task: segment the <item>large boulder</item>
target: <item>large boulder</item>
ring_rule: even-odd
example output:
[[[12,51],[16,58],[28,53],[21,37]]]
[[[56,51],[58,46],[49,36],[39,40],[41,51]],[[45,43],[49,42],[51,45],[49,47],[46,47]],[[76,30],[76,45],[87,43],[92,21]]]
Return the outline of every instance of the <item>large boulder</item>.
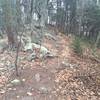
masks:
[[[46,54],[50,53],[50,52],[46,47],[38,45],[38,44],[33,43],[33,48],[41,50],[40,51],[40,57],[42,57],[46,56]]]
[[[37,58],[37,56],[35,52],[33,52],[33,53],[29,55],[28,60],[30,62]]]
[[[41,51],[40,52],[40,54],[39,54],[41,58],[44,57],[51,57],[51,58],[55,56],[52,52],[51,52],[45,47],[35,43],[29,43],[24,47],[24,51],[28,51],[35,52],[35,50]],[[34,57],[34,55],[31,56]],[[36,55],[35,56],[36,58]]]

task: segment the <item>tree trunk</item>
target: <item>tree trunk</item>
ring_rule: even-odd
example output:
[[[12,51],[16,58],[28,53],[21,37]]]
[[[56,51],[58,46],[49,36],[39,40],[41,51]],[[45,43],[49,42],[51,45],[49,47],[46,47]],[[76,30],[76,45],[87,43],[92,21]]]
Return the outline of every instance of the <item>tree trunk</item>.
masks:
[[[6,29],[8,40],[8,44],[11,49],[17,47],[18,42],[17,38],[17,34],[13,32],[11,27],[9,26],[7,26]]]
[[[3,6],[2,5],[4,16],[4,22],[5,20],[4,24],[6,31],[6,32],[8,39],[8,44],[10,48],[16,47],[17,45],[17,35],[15,30],[14,27],[15,24],[12,24],[16,21],[12,18],[16,17],[13,15],[13,10],[11,10],[16,8],[12,8],[12,1],[10,0],[4,0],[3,2],[2,0]]]

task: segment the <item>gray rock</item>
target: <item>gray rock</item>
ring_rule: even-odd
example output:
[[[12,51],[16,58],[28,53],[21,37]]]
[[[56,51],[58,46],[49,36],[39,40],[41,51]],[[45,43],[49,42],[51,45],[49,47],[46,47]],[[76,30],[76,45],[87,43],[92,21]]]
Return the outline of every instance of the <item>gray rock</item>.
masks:
[[[34,51],[33,53],[29,55],[28,60],[28,61],[32,61],[37,58],[36,53]]]

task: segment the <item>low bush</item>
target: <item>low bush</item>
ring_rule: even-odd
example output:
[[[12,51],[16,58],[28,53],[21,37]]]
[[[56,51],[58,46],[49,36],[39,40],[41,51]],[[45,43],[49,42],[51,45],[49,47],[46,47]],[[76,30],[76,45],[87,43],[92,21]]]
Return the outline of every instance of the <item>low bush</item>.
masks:
[[[74,52],[80,56],[84,55],[83,54],[83,51],[81,41],[79,37],[75,37],[72,44],[72,49],[73,47]]]

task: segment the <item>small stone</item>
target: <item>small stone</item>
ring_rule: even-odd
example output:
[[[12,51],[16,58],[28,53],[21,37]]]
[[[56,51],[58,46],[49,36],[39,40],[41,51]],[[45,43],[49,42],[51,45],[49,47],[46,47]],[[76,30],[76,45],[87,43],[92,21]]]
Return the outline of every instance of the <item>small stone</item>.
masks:
[[[17,96],[17,98],[20,98],[20,96]]]
[[[0,68],[0,72],[1,71],[5,70],[5,68]]]
[[[8,88],[8,90],[12,90],[12,88]]]
[[[16,79],[14,79],[14,80],[10,82],[14,85],[18,85],[22,82],[20,80]]]
[[[56,79],[55,82],[58,83],[59,83],[59,79]]]
[[[34,91],[34,88],[33,88],[30,90]]]
[[[22,79],[23,82],[27,81],[25,80],[27,79]]]
[[[33,94],[31,92],[27,92],[27,95],[32,96]]]

